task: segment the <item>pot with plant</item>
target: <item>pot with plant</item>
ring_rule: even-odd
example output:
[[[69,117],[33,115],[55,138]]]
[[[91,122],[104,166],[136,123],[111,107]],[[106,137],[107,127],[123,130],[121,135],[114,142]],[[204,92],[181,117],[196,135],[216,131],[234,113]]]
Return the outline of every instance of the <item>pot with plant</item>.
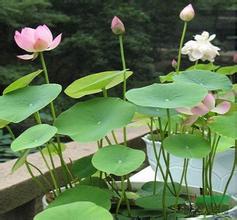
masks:
[[[227,77],[214,72],[199,70],[180,71],[181,55],[181,50],[188,21],[193,18],[194,12],[190,4],[181,12],[180,16],[185,22],[176,71],[168,76],[174,82],[157,83],[141,88],[126,91],[127,78],[133,74],[126,66],[123,43],[125,27],[119,18],[114,17],[111,27],[114,34],[118,36],[122,66],[122,70],[105,72],[88,75],[75,81],[64,90],[69,97],[77,99],[90,94],[101,93],[103,97],[98,97],[84,101],[80,101],[58,116],[53,103],[61,91],[61,85],[50,83],[43,52],[54,48],[60,43],[61,34],[53,40],[51,32],[46,25],[40,26],[35,29],[27,28],[15,34],[16,43],[23,49],[33,54],[18,57],[22,59],[36,59],[39,55],[42,65],[42,70],[29,74],[13,83],[4,90],[4,94],[0,98],[0,119],[9,130],[12,123],[18,123],[29,117],[34,117],[36,124],[25,131],[16,138],[12,132],[13,141],[10,147],[21,154],[14,167],[14,171],[21,166],[25,165],[35,182],[45,193],[49,193],[47,189],[51,190],[51,201],[44,199],[47,208],[35,216],[34,220],[48,220],[52,219],[65,220],[85,220],[89,219],[106,220],[116,219],[121,220],[132,219],[136,220],[157,219],[210,219],[237,218],[237,199],[227,194],[227,189],[234,172],[236,161],[236,153],[233,161],[233,167],[224,191],[218,192],[214,190],[212,173],[219,142],[223,136],[236,140],[235,122],[237,115],[235,100],[227,103],[228,111],[225,115],[207,113],[216,108],[213,97],[219,94],[219,90],[232,90],[232,84]],[[146,183],[134,183],[130,181],[130,175],[140,167],[145,159],[145,153],[128,145],[126,127],[132,122],[135,112],[142,114],[149,119],[150,138],[155,156],[156,163],[154,181]],[[64,146],[61,140],[61,136],[66,136],[77,142],[97,142],[98,149],[95,154],[78,160],[69,166],[63,155]],[[29,161],[27,156],[32,148],[38,148],[44,162],[49,170],[50,178],[37,179],[32,169],[41,172],[37,166]],[[193,187],[188,184],[188,175],[190,163],[194,159],[202,160],[202,187]],[[182,158],[183,165],[180,180],[174,180],[171,166],[173,157]],[[53,118],[51,125],[44,123],[39,114],[48,104]],[[108,90],[122,82],[123,98],[109,97]],[[187,127],[184,123],[186,116],[178,114],[189,109],[198,120]],[[55,168],[55,157],[59,158],[64,181],[64,189],[61,188],[58,174]],[[35,77],[40,77],[43,72],[46,84],[34,86],[30,84]],[[120,127],[123,131],[123,144],[119,144],[115,132]],[[208,112],[204,113],[204,101],[208,98]],[[156,149],[155,140],[159,135],[160,149]],[[161,181],[156,181],[156,175],[161,172]],[[193,113],[190,109],[194,108],[202,114]],[[203,103],[200,109],[199,104]]]
[[[210,123],[214,115],[215,117],[227,114],[235,104],[236,101],[234,87],[227,76],[231,77],[237,70],[236,65],[222,67],[213,64],[215,58],[219,53],[220,48],[215,46],[210,42],[215,38],[215,34],[210,36],[208,32],[204,31],[201,35],[194,36],[194,40],[189,41],[183,45],[185,35],[187,28],[187,21],[182,13],[189,9],[191,15],[192,9],[188,7],[180,14],[180,18],[184,21],[184,27],[180,45],[180,49],[178,57],[178,64],[175,60],[171,61],[175,71],[160,77],[161,82],[185,82],[198,84],[208,89],[208,93],[201,102],[192,107],[184,107],[172,109],[172,127],[176,133],[181,129],[190,132],[195,132],[200,129],[206,135],[211,135],[213,140],[217,138],[216,143],[215,157],[212,169],[213,189],[219,191],[224,191],[228,182],[228,187],[227,192],[233,195],[237,195],[236,181],[237,183],[237,171],[232,171],[234,156],[234,148],[236,135],[226,134],[219,133],[219,137],[215,137],[215,132],[212,131]],[[160,151],[161,139],[159,131],[152,136],[156,137],[155,142],[150,133],[143,138],[146,144],[149,162],[154,171],[157,172],[158,178],[162,178],[162,174],[159,169],[157,170],[156,156],[152,146],[155,144],[156,151]],[[198,187],[202,187],[202,160],[190,158],[187,179],[188,184]],[[182,173],[183,162],[182,158],[171,155],[170,170],[175,181],[180,180]],[[181,54],[188,55],[191,62],[196,64],[183,71],[180,70],[181,58]],[[150,117],[159,116],[160,126],[167,127],[167,116],[154,111],[150,111]],[[160,165],[165,167],[165,162],[161,156]],[[228,126],[229,129],[236,132],[235,126]],[[232,172],[234,172],[231,181],[227,180]],[[200,61],[208,61],[208,64],[198,62]],[[159,122],[155,119],[154,124],[158,124]]]

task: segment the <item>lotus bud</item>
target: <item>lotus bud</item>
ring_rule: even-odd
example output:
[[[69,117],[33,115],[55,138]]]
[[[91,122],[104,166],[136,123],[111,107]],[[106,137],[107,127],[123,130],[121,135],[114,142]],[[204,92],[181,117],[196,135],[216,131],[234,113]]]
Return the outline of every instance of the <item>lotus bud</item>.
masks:
[[[121,35],[121,34],[125,33],[125,29],[124,25],[120,19],[116,16],[114,16],[114,17],[111,24],[111,28],[113,33],[117,35]]]
[[[191,4],[188,5],[181,11],[179,17],[180,15],[180,19],[186,22],[190,21],[194,18],[195,14],[195,12]]]
[[[175,70],[177,66],[177,62],[174,58],[171,63],[172,66]]]

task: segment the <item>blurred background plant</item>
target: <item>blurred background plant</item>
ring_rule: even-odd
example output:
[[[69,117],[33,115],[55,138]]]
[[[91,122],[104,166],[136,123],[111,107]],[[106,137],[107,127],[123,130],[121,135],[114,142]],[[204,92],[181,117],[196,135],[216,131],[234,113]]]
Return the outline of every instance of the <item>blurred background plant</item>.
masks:
[[[236,38],[236,19],[235,15],[237,6],[236,0],[181,0],[177,1],[171,0],[148,0],[144,1],[126,0],[92,0],[88,1],[82,0],[0,0],[0,7],[0,80],[0,92],[11,82],[18,78],[37,69],[33,62],[17,60],[16,56],[21,50],[15,45],[13,37],[15,30],[26,26],[35,27],[40,24],[46,24],[56,33],[63,33],[63,40],[59,47],[48,55],[46,53],[46,59],[50,75],[50,81],[62,84],[64,88],[76,79],[89,74],[102,71],[119,69],[121,65],[119,59],[117,38],[111,33],[110,26],[111,20],[115,14],[120,17],[126,26],[125,43],[125,51],[127,59],[127,66],[135,73],[128,82],[128,88],[143,86],[159,80],[159,76],[172,71],[171,60],[177,57],[177,49],[182,27],[182,23],[178,17],[181,9],[189,3],[193,4],[196,14],[195,19],[190,23],[186,41],[190,40],[192,36],[205,30],[216,35],[215,44],[221,48],[221,56],[217,58],[216,63],[224,65],[232,65]],[[64,110],[75,101],[67,98],[62,94],[56,103],[59,110]],[[13,125],[14,132],[19,133],[32,123],[32,119],[28,119],[22,126]],[[110,95],[118,95],[122,92],[118,87],[110,91]],[[6,133],[5,129],[0,138],[3,141]],[[0,145],[0,156],[5,148]],[[184,58],[184,65],[188,65],[188,59]],[[47,120],[47,111],[44,116]]]

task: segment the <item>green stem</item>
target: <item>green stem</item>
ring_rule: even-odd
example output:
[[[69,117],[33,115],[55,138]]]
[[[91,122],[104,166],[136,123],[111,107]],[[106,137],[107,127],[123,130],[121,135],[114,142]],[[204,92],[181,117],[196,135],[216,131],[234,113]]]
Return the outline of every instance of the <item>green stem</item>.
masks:
[[[8,131],[10,135],[13,140],[15,139],[15,136],[11,128],[7,125],[6,128]]]
[[[175,211],[176,212],[178,205],[178,200],[181,192],[182,186],[182,185],[184,178],[186,170],[187,163],[187,159],[185,157],[183,164],[183,170],[181,175],[180,184],[179,182],[180,185],[176,195]]]
[[[131,216],[131,210],[128,198],[127,199],[124,183],[125,185],[125,179],[123,175],[121,178],[121,186],[122,194],[118,203],[116,210],[116,214],[118,214],[119,210],[120,207],[123,200],[125,201],[127,207],[128,215],[130,218]]]
[[[45,164],[49,171],[51,178],[53,182],[54,187],[56,192],[56,196],[58,196],[60,192],[59,189],[59,187],[55,178],[54,174],[51,169],[43,153],[41,149],[39,147],[39,150],[44,162],[45,162]]]
[[[123,97],[125,101],[126,97],[125,99],[126,87],[126,65],[124,52],[123,41],[123,35],[119,35],[120,51],[121,58],[123,70],[124,70],[123,77],[124,77],[123,80]]]
[[[39,173],[43,178],[45,182],[51,190],[52,188],[53,190],[53,186],[50,182],[44,175],[40,169],[33,164],[27,161],[26,163],[39,172]]]
[[[220,207],[218,208],[220,208],[225,196],[229,185],[231,180],[232,180],[232,178],[236,169],[237,159],[237,140],[235,140],[235,152],[233,164],[230,175],[226,183],[222,197],[221,201],[219,205]]]
[[[159,155],[157,152],[155,141],[153,130],[153,118],[151,118],[151,126],[147,126],[150,128],[150,132],[152,141],[153,150],[154,152],[157,165],[156,169],[157,171],[159,167],[163,180],[165,180],[165,175],[162,167],[160,163],[160,160],[162,149],[161,145],[160,148]],[[153,189],[153,194],[155,194],[156,190],[156,184],[154,184]],[[167,187],[172,194],[173,194],[173,193],[168,184],[167,183]],[[157,174],[155,173],[154,181],[156,182],[156,176]]]
[[[25,164],[28,171],[31,176],[31,177],[41,189],[45,194],[49,191],[44,187],[44,186],[37,178],[36,176],[35,178],[35,176],[30,168],[30,167],[27,161],[26,160]]]
[[[108,144],[111,145],[112,145],[112,143],[108,137],[109,136],[105,136],[105,138]]]
[[[188,184],[187,177],[187,173],[188,169],[189,159],[187,159],[186,164],[184,176],[185,184],[186,191],[189,202],[190,208],[191,206],[191,199],[189,193]]]
[[[118,144],[118,141],[114,131],[113,130],[111,131],[112,135],[113,138],[115,143]],[[108,94],[106,88],[104,88],[102,89],[103,95],[106,99],[108,96]]]
[[[126,100],[126,96],[125,98],[127,84],[126,81],[126,65],[124,52],[123,41],[123,35],[119,35],[119,36],[120,52],[122,64],[123,70],[124,71],[123,76],[123,99]],[[127,126],[123,127],[123,133],[124,141],[124,145],[127,146],[127,138],[126,127]]]
[[[181,61],[181,52],[183,45],[186,32],[187,28],[187,22],[184,22],[184,25],[182,34],[179,46],[178,59],[176,71],[177,75],[179,73]]]
[[[163,144],[162,143],[165,137],[166,129],[167,126],[166,125],[163,131],[162,129],[162,125],[160,117],[158,117],[159,129],[159,130],[161,134],[161,151],[164,161],[167,171],[168,169],[168,174],[174,191],[174,194],[171,190],[171,193],[175,195],[176,193],[176,191],[174,181],[171,173],[169,167],[165,153],[165,151],[163,147]],[[162,174],[163,179],[165,179],[163,175]],[[161,171],[163,170],[160,167]],[[166,186],[169,188],[169,185]],[[168,123],[167,124],[168,126]]]
[[[68,174],[68,170],[69,170],[66,163],[65,162],[62,155],[62,152],[60,143],[61,143],[60,139],[56,134],[57,145],[58,143],[58,148],[60,152],[59,155],[61,164],[64,170],[65,175],[68,180],[68,182],[71,187],[71,185],[70,181],[73,179],[69,180],[70,172]],[[48,84],[50,83],[49,80],[48,72],[45,61],[44,57],[43,52],[40,52],[39,54],[42,66],[44,73],[46,83]],[[54,104],[52,101],[50,104],[50,108],[51,114],[53,118],[53,121],[57,120],[56,119],[56,113],[55,109]]]
[[[198,64],[198,59],[197,61],[196,59],[194,68],[196,69],[196,67]]]
[[[206,187],[205,172],[205,158],[203,158],[202,161],[202,185],[203,191],[202,193],[205,206],[205,210],[207,214],[208,211],[208,208],[205,197],[206,193]]]

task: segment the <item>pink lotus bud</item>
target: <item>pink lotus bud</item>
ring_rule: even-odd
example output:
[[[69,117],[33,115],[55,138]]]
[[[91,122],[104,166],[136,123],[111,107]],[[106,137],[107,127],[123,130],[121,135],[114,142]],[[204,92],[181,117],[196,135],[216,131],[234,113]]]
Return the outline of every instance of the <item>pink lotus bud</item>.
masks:
[[[111,24],[111,28],[113,33],[117,35],[120,35],[124,33],[125,32],[125,28],[124,25],[120,19],[116,16],[114,16],[114,17]]]
[[[14,38],[17,45],[24,50],[33,54],[27,54],[18,56],[18,58],[26,60],[33,59],[38,56],[38,52],[47,51],[52,50],[58,46],[61,41],[61,35],[63,34],[59,34],[54,40],[50,29],[45,25],[40,25],[35,29],[27,27],[23,28],[20,32],[16,31],[15,34]]]
[[[181,11],[179,17],[180,15],[180,19],[186,22],[190,21],[194,18],[195,14],[194,10],[191,4],[190,4],[187,6]]]
[[[177,66],[177,62],[174,58],[171,63],[172,66],[175,70]]]

